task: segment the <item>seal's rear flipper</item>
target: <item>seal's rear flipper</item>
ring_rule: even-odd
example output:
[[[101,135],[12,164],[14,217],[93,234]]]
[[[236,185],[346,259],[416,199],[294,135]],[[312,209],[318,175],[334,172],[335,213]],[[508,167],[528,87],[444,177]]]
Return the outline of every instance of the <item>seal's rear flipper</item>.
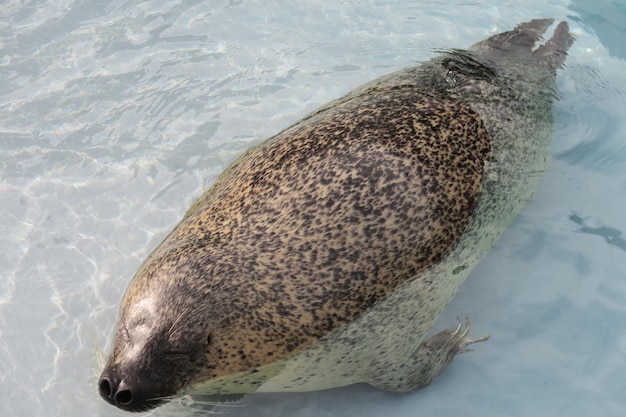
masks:
[[[493,60],[497,61],[499,57],[505,56],[510,59],[521,61],[533,61],[548,68],[555,69],[561,66],[565,60],[566,52],[575,40],[569,32],[567,22],[560,22],[551,39],[533,51],[536,42],[540,41],[548,28],[553,23],[553,19],[536,19],[528,22],[521,23],[512,30],[495,35],[473,46],[470,50],[480,51]]]
[[[519,51],[522,49],[528,54],[534,46],[535,42],[541,40],[548,27],[553,23],[553,19],[536,19],[528,22],[521,23],[515,27],[512,31],[505,32],[500,35],[503,39],[504,43],[509,45],[509,49]]]
[[[554,21],[551,19],[538,19],[519,24],[513,30],[497,34],[476,44],[471,49],[487,50],[521,58],[530,56],[535,43],[541,39],[541,36]]]
[[[560,22],[557,27],[551,39],[532,53],[533,57],[553,70],[562,66],[567,56],[567,51],[574,41],[574,37],[569,32],[568,24],[565,22]]]

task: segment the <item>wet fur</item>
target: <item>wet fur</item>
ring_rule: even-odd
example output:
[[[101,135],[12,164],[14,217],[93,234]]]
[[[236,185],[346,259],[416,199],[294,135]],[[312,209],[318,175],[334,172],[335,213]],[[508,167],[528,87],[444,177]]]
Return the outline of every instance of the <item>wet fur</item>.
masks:
[[[538,19],[479,43],[466,51],[451,50],[424,64],[382,77],[319,109],[247,153],[226,170],[213,187],[191,207],[183,219],[141,267],[124,296],[115,345],[103,375],[135,375],[149,367],[163,396],[182,392],[241,393],[256,391],[300,391],[367,382],[381,388],[402,391],[414,388],[412,376],[420,373],[421,359],[413,354],[473,267],[486,254],[532,194],[548,162],[555,73],[572,41],[565,24],[559,24],[552,39],[533,52],[531,48],[552,21]],[[143,347],[137,356],[128,353],[138,346]]]

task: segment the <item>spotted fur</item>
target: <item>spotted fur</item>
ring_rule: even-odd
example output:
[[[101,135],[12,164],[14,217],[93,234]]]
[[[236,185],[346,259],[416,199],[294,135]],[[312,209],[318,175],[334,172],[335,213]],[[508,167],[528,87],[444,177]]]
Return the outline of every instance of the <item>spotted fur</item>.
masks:
[[[382,77],[325,106],[251,150],[237,160],[189,210],[180,223],[144,263],[129,286],[122,303],[116,341],[102,378],[110,387],[127,385],[132,394],[149,398],[186,392],[241,393],[256,391],[304,391],[364,382],[401,392],[427,384],[445,363],[433,370],[429,353],[418,349],[434,323],[470,271],[487,252],[530,197],[541,174],[546,170],[551,136],[555,72],[572,40],[563,22],[551,40],[533,52],[531,48],[552,21],[538,19],[477,44],[468,51],[451,50],[422,65]]]

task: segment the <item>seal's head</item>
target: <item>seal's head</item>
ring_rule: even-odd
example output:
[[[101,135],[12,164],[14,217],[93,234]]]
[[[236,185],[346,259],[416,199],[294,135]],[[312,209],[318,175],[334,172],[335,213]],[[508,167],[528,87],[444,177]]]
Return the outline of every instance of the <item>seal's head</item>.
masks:
[[[220,359],[223,347],[216,339],[217,335],[228,337],[228,331],[222,331],[223,317],[212,304],[209,296],[203,297],[203,288],[192,288],[184,277],[193,274],[186,268],[194,263],[184,263],[179,256],[176,265],[171,260],[177,257],[170,257],[170,261],[161,259],[145,264],[132,281],[121,305],[115,341],[107,363],[98,382],[99,393],[108,402],[126,411],[146,411],[175,396],[193,383],[213,378],[224,372],[218,364],[229,363]]]
[[[154,332],[154,315],[152,311],[158,307],[145,304],[143,313],[139,312],[122,318],[112,355],[101,375],[98,385],[100,395],[108,402],[126,411],[144,411],[156,407],[166,399],[171,398],[203,368],[208,368],[206,354],[211,343],[210,334],[198,333],[183,343],[172,343],[173,339],[167,332]]]
[[[241,258],[236,249],[219,247],[214,238],[211,242],[191,232],[193,228],[183,227],[175,230],[144,263],[129,285],[121,304],[114,344],[98,383],[99,394],[108,402],[126,411],[145,411],[155,407],[165,401],[194,391],[199,387],[204,395],[226,393],[224,383],[237,393],[254,392],[267,375],[258,369],[289,355],[291,351],[286,348],[288,328],[277,319],[275,313],[267,311],[267,297],[259,278],[250,268],[236,261]],[[233,277],[243,277],[242,282]]]

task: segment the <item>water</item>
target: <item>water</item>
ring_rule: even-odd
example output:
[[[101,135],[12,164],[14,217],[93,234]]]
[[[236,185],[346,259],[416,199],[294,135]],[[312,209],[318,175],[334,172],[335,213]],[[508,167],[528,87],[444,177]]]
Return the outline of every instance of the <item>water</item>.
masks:
[[[402,396],[359,386],[308,394],[247,396],[240,407],[214,409],[235,416],[345,416],[360,415],[487,416],[626,416],[626,215],[626,121],[625,6],[618,1],[529,1],[498,7],[499,2],[337,1],[177,1],[19,1],[0,4],[0,387],[0,414],[8,416],[120,416],[124,413],[102,402],[96,394],[97,347],[108,352],[117,309],[124,289],[142,260],[173,226],[191,203],[239,153],[328,101],[370,79],[432,56],[432,48],[463,47],[534,17],[550,17],[568,20],[578,39],[557,82],[563,100],[557,103],[552,165],[535,196],[485,261],[476,269],[436,327],[449,327],[457,316],[471,316],[475,335],[491,332],[493,339],[458,359],[427,389]],[[155,416],[201,415],[197,405],[172,404],[151,413]]]

